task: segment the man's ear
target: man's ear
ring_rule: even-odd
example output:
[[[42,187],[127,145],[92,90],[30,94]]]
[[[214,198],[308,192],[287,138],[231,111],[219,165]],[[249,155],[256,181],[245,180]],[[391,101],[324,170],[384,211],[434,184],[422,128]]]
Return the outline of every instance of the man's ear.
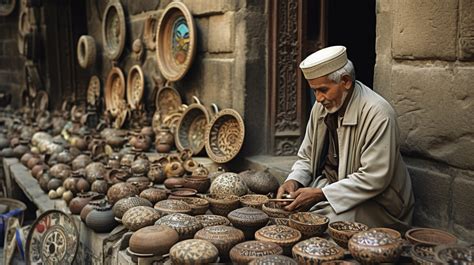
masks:
[[[353,84],[353,82],[352,78],[348,75],[344,75],[343,77],[342,75],[341,82],[343,83],[343,87],[347,90],[351,89]]]

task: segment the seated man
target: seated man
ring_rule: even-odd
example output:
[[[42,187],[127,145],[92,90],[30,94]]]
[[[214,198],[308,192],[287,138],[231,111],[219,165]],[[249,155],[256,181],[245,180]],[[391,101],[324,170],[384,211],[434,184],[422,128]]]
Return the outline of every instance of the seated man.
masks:
[[[318,51],[307,57],[300,66],[317,100],[312,109],[304,139],[298,153],[299,158],[295,163],[286,181],[279,188],[277,197],[281,198],[284,193],[296,200],[284,207],[288,210],[308,210],[328,216],[331,222],[342,220],[361,222],[371,227],[389,227],[402,231],[408,229],[411,223],[414,205],[411,181],[399,150],[399,130],[395,112],[388,102],[368,87],[356,80],[353,64],[347,59],[346,48],[342,46],[333,46]]]

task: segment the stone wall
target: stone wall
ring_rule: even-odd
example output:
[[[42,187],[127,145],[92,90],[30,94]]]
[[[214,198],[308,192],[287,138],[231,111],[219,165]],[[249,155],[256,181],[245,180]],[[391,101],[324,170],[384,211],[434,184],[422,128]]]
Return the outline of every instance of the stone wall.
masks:
[[[416,203],[414,225],[435,227],[451,231],[462,239],[470,242],[474,242],[474,122],[474,92],[472,82],[474,75],[474,0],[377,0],[377,40],[376,47],[377,57],[375,69],[374,84],[375,90],[388,99],[398,112],[402,143],[401,149],[409,166],[415,193]]]
[[[24,75],[24,59],[19,54],[17,39],[18,39],[18,12],[19,8],[18,4],[14,11],[8,16],[0,16],[0,92],[11,93],[13,97],[11,102],[14,107],[19,107],[21,100],[20,92],[23,88],[22,86]]]

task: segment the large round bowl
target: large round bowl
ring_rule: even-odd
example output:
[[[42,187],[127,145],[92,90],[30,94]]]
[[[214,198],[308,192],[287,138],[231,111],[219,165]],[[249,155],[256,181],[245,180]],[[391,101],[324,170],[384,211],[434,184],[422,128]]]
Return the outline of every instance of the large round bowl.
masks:
[[[175,142],[177,149],[181,151],[185,149],[190,149],[193,153],[193,155],[198,155],[204,149],[205,143],[205,133],[210,119],[209,114],[205,106],[202,105],[197,97],[193,97],[196,102],[188,106],[188,107],[183,114],[180,119],[177,127],[177,133],[175,133]]]
[[[127,81],[127,101],[131,108],[133,109],[137,109],[143,96],[144,92],[144,75],[142,70],[140,66],[138,65],[134,65],[129,71]]]
[[[178,2],[172,2],[165,9],[158,24],[156,37],[157,41],[156,47],[157,55],[157,60],[160,71],[165,78],[170,81],[176,81],[181,79],[187,72],[190,68],[196,52],[196,30],[192,15],[184,3]]]
[[[438,229],[426,228],[415,228],[408,230],[405,234],[406,239],[413,244],[421,243],[422,244],[428,244],[433,246],[438,245],[446,245],[453,244],[457,243],[457,238],[453,235],[447,232]]]
[[[109,73],[106,81],[105,92],[105,104],[106,110],[110,111],[113,116],[117,116],[118,112],[120,101],[124,99],[125,91],[125,78],[121,69],[117,67],[113,67]]]
[[[226,163],[233,159],[239,152],[244,142],[245,128],[243,120],[238,112],[232,109],[225,109],[220,111],[217,115],[212,118],[206,131],[206,151],[208,155],[214,162],[221,163]]]
[[[102,27],[102,32],[103,42],[105,53],[108,58],[112,60],[117,60],[121,55],[125,45],[126,27],[125,17],[124,13],[123,8],[119,1],[110,1],[110,3],[107,7],[105,11],[103,16]]]

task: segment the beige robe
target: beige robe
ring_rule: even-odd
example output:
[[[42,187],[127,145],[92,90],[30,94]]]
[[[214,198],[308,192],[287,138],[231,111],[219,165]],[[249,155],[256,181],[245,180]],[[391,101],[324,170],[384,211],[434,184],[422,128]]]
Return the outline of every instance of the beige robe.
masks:
[[[345,220],[362,222],[372,227],[391,227],[401,231],[406,230],[410,226],[413,213],[414,201],[410,177],[401,156],[399,149],[399,131],[395,112],[387,101],[360,82],[356,82],[353,93],[343,117],[339,118],[337,130],[339,153],[338,181],[329,185],[327,180],[314,175],[319,169],[327,128],[323,120],[327,112],[321,104],[316,103],[313,107],[304,139],[298,153],[299,158],[293,166],[287,180],[293,179],[306,186],[322,188],[327,200],[316,204],[311,210],[328,216],[332,221]]]

